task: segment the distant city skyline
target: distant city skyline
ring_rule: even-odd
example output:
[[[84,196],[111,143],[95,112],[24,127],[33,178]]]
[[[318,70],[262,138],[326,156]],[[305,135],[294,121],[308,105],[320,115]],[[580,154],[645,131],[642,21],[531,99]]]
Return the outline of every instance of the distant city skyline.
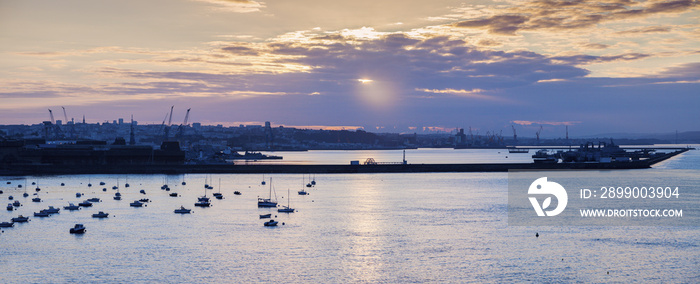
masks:
[[[693,0],[657,1],[487,1],[329,1],[181,0],[95,2],[91,1],[41,1],[4,1],[0,3],[0,59],[4,68],[0,72],[0,124],[37,124],[50,119],[47,109],[52,109],[55,119],[65,120],[61,106],[65,107],[69,120],[81,121],[84,114],[90,123],[133,118],[143,124],[159,124],[174,104],[173,124],[182,124],[186,109],[191,108],[190,122],[230,125],[265,123],[303,128],[364,130],[402,133],[475,128],[481,132],[500,131],[509,136],[512,124],[528,138],[543,125],[543,137],[563,137],[567,124],[572,137],[608,133],[668,133],[700,130],[700,51],[700,4]]]

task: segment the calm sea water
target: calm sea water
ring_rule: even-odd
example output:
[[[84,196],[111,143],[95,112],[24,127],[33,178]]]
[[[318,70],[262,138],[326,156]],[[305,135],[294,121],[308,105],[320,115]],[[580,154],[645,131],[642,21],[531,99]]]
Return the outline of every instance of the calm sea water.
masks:
[[[76,282],[125,283],[199,282],[234,283],[276,282],[335,283],[509,282],[533,281],[540,282],[700,282],[700,227],[515,227],[507,225],[507,173],[421,173],[417,174],[351,174],[315,175],[316,185],[307,197],[296,195],[309,176],[285,174],[271,175],[274,192],[280,204],[290,204],[298,212],[286,214],[256,207],[257,196],[268,197],[270,187],[261,185],[263,175],[95,175],[0,177],[1,201],[12,195],[23,204],[17,211],[0,211],[0,222],[21,214],[30,215],[50,205],[62,207],[92,197],[103,199],[92,207],[72,212],[64,210],[48,218],[32,217],[30,222],[3,229],[0,235],[0,283],[53,283]],[[373,157],[378,161],[401,161],[401,151],[377,151],[351,152],[327,152],[293,153],[300,161],[338,161]],[[700,169],[700,151],[692,151],[656,166],[665,169]],[[408,162],[457,159],[453,152],[442,150],[407,150]],[[197,197],[205,194],[205,180],[215,188],[206,195],[221,191],[226,199],[212,201],[213,208],[193,207]],[[515,155],[493,150],[460,150],[489,161],[489,156],[513,159]],[[264,227],[259,214],[272,213],[280,223],[278,227]],[[83,235],[72,235],[67,232],[75,223],[84,223],[88,231]],[[140,198],[151,198],[146,208],[131,208],[127,203]],[[30,182],[39,182],[41,203],[30,202],[35,186]],[[181,205],[194,209],[194,214],[180,215],[172,212]],[[165,182],[181,196],[171,197],[161,187]],[[112,200],[117,182],[124,198],[120,201]],[[97,211],[109,212],[107,220],[90,218]],[[26,182],[30,198],[21,197],[25,190],[15,187]],[[75,198],[75,192],[85,193],[82,198]],[[236,189],[243,195],[232,195]]]

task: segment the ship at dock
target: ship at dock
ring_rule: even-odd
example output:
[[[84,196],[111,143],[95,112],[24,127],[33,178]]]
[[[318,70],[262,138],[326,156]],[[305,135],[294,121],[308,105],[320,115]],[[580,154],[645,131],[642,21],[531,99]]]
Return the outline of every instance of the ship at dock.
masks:
[[[575,149],[552,151],[554,150],[543,149],[539,150],[532,156],[534,163],[559,163],[560,161],[564,163],[602,163],[625,162],[638,161],[653,158],[656,153],[656,149],[642,149],[634,151],[629,151],[618,146],[611,140],[609,143],[603,142],[596,144],[592,142],[588,142]]]
[[[284,158],[282,156],[268,155],[263,154],[259,152],[253,151],[245,151],[243,155],[237,152],[239,151],[235,151],[230,148],[228,148],[218,153],[218,157],[219,159],[228,161],[233,160],[280,160]]]

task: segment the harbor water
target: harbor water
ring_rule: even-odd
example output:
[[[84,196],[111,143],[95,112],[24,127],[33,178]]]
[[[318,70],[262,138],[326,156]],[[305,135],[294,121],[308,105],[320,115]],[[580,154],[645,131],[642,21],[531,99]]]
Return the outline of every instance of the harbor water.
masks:
[[[0,232],[0,283],[164,283],[194,282],[199,283],[360,283],[569,282],[700,282],[700,227],[525,227],[507,226],[508,173],[403,173],[398,174],[330,174],[316,175],[286,174],[88,175],[0,177],[0,199],[7,202],[10,195],[23,204],[17,210],[0,212],[0,223],[18,215],[31,216],[29,223],[18,223]],[[407,151],[407,162],[422,163],[472,161],[497,162],[527,160],[532,154],[510,154],[505,150],[448,150],[421,149]],[[287,161],[347,163],[372,157],[379,162],[401,162],[403,151],[309,151],[283,155]],[[700,151],[690,151],[654,166],[660,169],[700,170]],[[279,203],[296,209],[295,213],[279,213],[273,208],[257,208],[257,197],[268,197],[270,193]],[[212,199],[212,208],[193,207],[197,197],[222,192],[224,200]],[[71,212],[62,207],[94,197],[102,199],[91,207]],[[50,206],[61,207],[61,213],[48,217],[33,217],[33,213]],[[275,227],[264,227],[259,215],[269,213],[280,223]],[[75,223],[84,224],[88,231],[81,235],[68,234]],[[142,198],[151,200],[143,208],[130,207],[129,203]],[[109,213],[109,218],[99,219],[90,216],[100,210]],[[193,209],[193,214],[174,214],[180,206]],[[117,184],[123,200],[113,200]],[[655,169],[627,171],[636,175]],[[296,194],[303,188],[311,194],[304,196]],[[169,184],[170,191],[161,190],[162,184]],[[312,187],[305,186],[311,179],[317,183]],[[32,202],[35,193],[42,201]],[[206,191],[205,182],[214,188]]]

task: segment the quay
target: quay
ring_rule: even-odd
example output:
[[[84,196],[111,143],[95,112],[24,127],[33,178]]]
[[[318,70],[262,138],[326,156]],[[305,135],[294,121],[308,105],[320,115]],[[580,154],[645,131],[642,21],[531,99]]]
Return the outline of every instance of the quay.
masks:
[[[10,176],[27,175],[90,174],[176,174],[199,173],[260,173],[264,174],[279,173],[315,173],[319,174],[330,173],[410,173],[433,172],[506,172],[510,170],[606,170],[639,169],[649,168],[655,164],[691,150],[691,148],[682,148],[668,153],[658,154],[647,159],[623,162],[584,162],[562,163],[506,163],[442,164],[387,164],[355,165],[347,164],[289,165],[291,164],[277,165],[272,164],[250,165],[218,164],[160,164],[156,165],[146,164],[112,165],[77,165],[63,166],[44,164],[18,165],[5,165],[0,168],[0,175]]]

